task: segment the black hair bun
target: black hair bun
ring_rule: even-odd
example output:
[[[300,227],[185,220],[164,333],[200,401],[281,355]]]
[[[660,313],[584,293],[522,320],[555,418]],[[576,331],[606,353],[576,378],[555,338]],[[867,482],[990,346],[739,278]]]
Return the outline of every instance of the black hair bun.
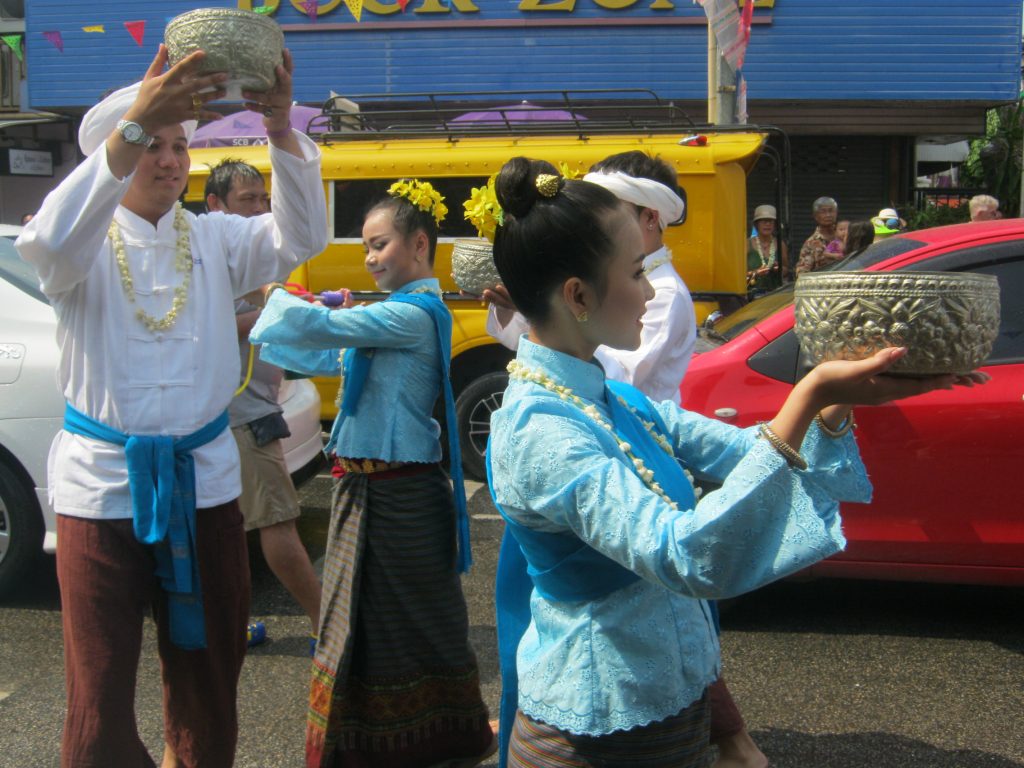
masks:
[[[545,161],[532,161],[524,157],[515,157],[504,164],[496,180],[495,188],[498,201],[504,213],[519,218],[527,215],[541,195],[536,187],[536,177],[540,174],[558,175],[557,168]]]

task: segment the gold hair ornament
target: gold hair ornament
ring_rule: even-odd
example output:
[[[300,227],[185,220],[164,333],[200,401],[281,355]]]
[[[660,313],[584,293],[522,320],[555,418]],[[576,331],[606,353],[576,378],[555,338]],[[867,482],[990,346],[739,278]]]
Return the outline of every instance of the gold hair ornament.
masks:
[[[433,217],[438,227],[449,212],[443,201],[444,197],[428,182],[411,179],[403,179],[392,184],[388,190],[388,194],[393,197],[404,198],[417,208]]]
[[[535,184],[536,188],[541,195],[547,198],[553,198],[557,193],[560,186],[560,177],[555,175],[547,174],[538,174],[535,180]]]

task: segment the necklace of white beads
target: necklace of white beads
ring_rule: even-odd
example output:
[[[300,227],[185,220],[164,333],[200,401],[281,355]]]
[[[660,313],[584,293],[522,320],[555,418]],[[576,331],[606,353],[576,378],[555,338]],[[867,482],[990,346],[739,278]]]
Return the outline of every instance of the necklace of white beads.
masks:
[[[616,439],[618,447],[629,458],[642,481],[674,510],[678,510],[677,504],[654,479],[654,474],[632,450],[632,446],[618,437],[613,427],[593,404],[588,403],[574,393],[572,389],[557,383],[541,371],[524,366],[517,360],[511,360],[507,367],[510,377],[517,380],[532,382],[559,396],[563,400],[569,402],[578,408],[589,418],[607,431]],[[619,402],[637,417],[662,450],[675,460],[675,454],[669,441],[658,431],[653,423],[644,420],[623,398],[618,397]],[[695,498],[699,498],[702,492],[700,488],[694,487]],[[692,485],[693,477],[689,471],[684,469],[685,474]]]
[[[135,317],[151,332],[166,331],[174,325],[180,311],[187,302],[192,270],[192,260],[189,227],[185,212],[180,203],[175,203],[174,226],[176,237],[175,271],[182,275],[182,282],[174,289],[171,309],[161,318],[156,318],[148,314],[141,308],[137,308]],[[112,220],[107,233],[114,251],[123,289],[130,304],[136,302],[136,295],[128,263],[124,241],[119,225]]]

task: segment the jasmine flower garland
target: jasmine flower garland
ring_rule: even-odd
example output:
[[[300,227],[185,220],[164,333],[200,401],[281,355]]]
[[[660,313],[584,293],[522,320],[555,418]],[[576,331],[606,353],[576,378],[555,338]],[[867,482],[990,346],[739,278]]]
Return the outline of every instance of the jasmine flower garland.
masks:
[[[180,203],[176,203],[174,210],[174,228],[176,235],[175,271],[182,275],[182,282],[174,289],[172,306],[163,318],[156,319],[139,307],[136,311],[136,318],[151,332],[166,331],[174,325],[180,311],[187,303],[192,271],[192,261],[189,226],[185,212]],[[129,302],[135,304],[136,298],[133,282],[130,272],[122,233],[116,221],[111,221],[108,232],[120,274],[122,286]]]
[[[593,405],[585,402],[568,387],[558,384],[542,372],[523,365],[517,360],[511,360],[507,367],[510,377],[517,380],[532,382],[559,396],[563,400],[569,402],[578,408],[589,418],[612,434],[616,439],[618,447],[631,461],[638,475],[648,488],[658,495],[674,510],[678,510],[677,504],[654,479],[654,472],[647,468],[643,461],[632,452],[632,446],[627,442],[619,439],[610,423],[605,420],[598,409]],[[654,424],[644,420],[620,397],[619,401],[640,419],[643,426],[656,441],[661,449],[674,459],[675,455],[669,442],[655,428]],[[689,471],[684,469],[684,473],[693,486],[693,476]],[[694,487],[695,498],[700,498],[701,489]]]

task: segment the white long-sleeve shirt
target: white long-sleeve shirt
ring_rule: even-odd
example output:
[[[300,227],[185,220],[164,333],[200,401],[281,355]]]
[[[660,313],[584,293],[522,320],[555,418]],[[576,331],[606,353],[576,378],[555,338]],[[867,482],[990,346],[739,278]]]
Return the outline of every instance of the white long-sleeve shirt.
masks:
[[[637,350],[620,350],[601,345],[594,354],[605,369],[607,378],[632,384],[654,401],[670,400],[676,404],[680,402],[679,387],[688,366],[696,342],[696,320],[694,306],[687,287],[672,265],[668,248],[664,247],[644,257],[644,268],[649,269],[648,278],[656,294],[646,306],[640,345]],[[518,312],[504,325],[500,324],[493,304],[488,313],[486,331],[510,350],[517,350],[520,337],[529,330],[529,323]]]
[[[88,158],[51,193],[17,242],[18,251],[36,270],[58,317],[57,340],[61,350],[59,382],[66,399],[77,409],[124,433],[179,436],[191,433],[217,417],[228,406],[239,379],[240,367],[233,299],[282,277],[327,246],[327,224],[319,148],[305,137],[298,136],[304,159],[270,147],[273,174],[272,213],[250,219],[221,213],[187,217],[193,262],[188,298],[171,329],[151,333],[136,317],[137,308],[158,319],[166,314],[183,276],[175,268],[176,240],[173,209],[154,226],[119,204],[132,179],[119,180],[109,171],[105,146]],[[54,441],[49,458],[51,501],[58,514],[107,519],[131,517],[131,506],[123,447],[60,431]],[[228,429],[194,452],[197,507],[208,507],[228,502],[240,494],[237,446]],[[136,300],[129,302],[107,232],[112,218],[120,226]]]

